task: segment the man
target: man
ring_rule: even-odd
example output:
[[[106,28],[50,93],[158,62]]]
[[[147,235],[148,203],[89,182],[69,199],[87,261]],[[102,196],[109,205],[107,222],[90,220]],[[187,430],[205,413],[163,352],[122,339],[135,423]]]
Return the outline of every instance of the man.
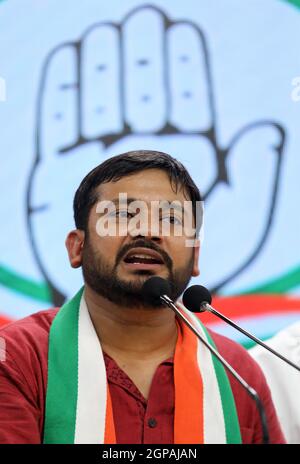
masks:
[[[300,402],[295,400],[298,398],[300,387],[300,373],[295,369],[273,355],[263,348],[258,345],[248,351],[262,368],[268,382],[284,434],[288,443],[293,444],[300,444]],[[267,341],[268,345],[292,361],[300,367],[300,323],[299,321],[282,330],[273,337]]]
[[[172,299],[176,301],[188,284],[191,277],[199,275],[198,263],[199,251],[197,212],[201,197],[198,189],[183,166],[169,155],[158,152],[141,151],[126,153],[107,160],[88,174],[77,190],[74,201],[75,229],[68,234],[65,242],[72,268],[82,267],[85,287],[60,309],[42,311],[6,327],[0,331],[6,346],[6,360],[0,364],[0,443],[162,443],[262,443],[262,429],[255,403],[235,379],[229,375],[191,331],[176,318],[174,313],[159,302],[149,302],[142,292],[143,283],[151,276],[159,276],[169,281]],[[248,382],[259,394],[265,408],[271,443],[284,443],[283,437],[263,374],[257,365],[241,346],[217,334],[208,334],[195,317],[181,307],[206,338]]]

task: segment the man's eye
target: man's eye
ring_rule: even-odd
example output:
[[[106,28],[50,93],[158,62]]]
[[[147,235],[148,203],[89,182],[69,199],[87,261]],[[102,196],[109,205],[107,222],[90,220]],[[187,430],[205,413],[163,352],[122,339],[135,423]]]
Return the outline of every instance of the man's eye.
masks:
[[[130,218],[134,215],[127,210],[119,210],[121,211],[116,211],[116,217],[123,218]]]
[[[174,216],[168,215],[164,216],[160,219],[164,222],[169,222],[170,224],[177,225],[181,225],[182,223],[181,219],[178,218]]]
[[[114,218],[112,217],[119,218],[126,218],[128,217],[130,213],[126,210],[122,210],[116,211],[115,210],[108,213],[108,215],[109,217]]]

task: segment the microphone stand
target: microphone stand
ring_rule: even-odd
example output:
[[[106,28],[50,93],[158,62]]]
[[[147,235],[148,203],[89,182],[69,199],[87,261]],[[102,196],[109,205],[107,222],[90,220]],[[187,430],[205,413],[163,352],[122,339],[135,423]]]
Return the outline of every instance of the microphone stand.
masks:
[[[250,396],[255,402],[258,410],[261,421],[263,436],[263,444],[269,444],[269,435],[266,416],[264,408],[259,396],[255,390],[251,387],[248,384],[230,365],[217,351],[217,350],[208,343],[201,335],[197,330],[189,321],[178,309],[170,298],[166,295],[161,295],[160,298],[169,308],[173,310],[178,317],[185,323],[209,350],[221,363],[236,379],[245,389]]]
[[[259,339],[253,335],[248,332],[244,329],[240,327],[231,320],[225,316],[220,313],[207,302],[203,301],[200,306],[201,309],[200,312],[203,311],[203,312],[207,310],[211,313],[222,319],[222,320],[226,322],[237,330],[245,335],[251,339],[258,344],[262,346],[270,352],[297,370],[300,371],[300,367],[279,353],[274,350]]]

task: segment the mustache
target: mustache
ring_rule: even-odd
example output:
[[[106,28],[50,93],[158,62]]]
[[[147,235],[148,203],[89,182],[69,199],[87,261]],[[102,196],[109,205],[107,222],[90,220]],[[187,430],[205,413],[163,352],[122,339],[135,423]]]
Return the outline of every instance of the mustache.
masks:
[[[145,248],[150,249],[158,253],[162,257],[163,261],[170,270],[172,269],[173,265],[173,261],[165,251],[161,249],[152,242],[147,241],[143,239],[139,239],[132,243],[128,244],[123,247],[117,254],[115,268],[129,251],[134,248],[141,247]]]

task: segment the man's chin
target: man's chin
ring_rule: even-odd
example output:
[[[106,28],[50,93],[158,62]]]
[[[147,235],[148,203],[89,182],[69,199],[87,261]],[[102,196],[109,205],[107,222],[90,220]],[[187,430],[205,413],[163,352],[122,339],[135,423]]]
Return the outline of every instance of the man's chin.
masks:
[[[138,269],[128,273],[120,273],[117,277],[119,280],[125,283],[135,283],[139,281],[143,284],[147,279],[151,277],[156,276],[160,277],[164,279],[169,279],[169,276],[167,272],[155,272],[151,270],[142,269]]]

